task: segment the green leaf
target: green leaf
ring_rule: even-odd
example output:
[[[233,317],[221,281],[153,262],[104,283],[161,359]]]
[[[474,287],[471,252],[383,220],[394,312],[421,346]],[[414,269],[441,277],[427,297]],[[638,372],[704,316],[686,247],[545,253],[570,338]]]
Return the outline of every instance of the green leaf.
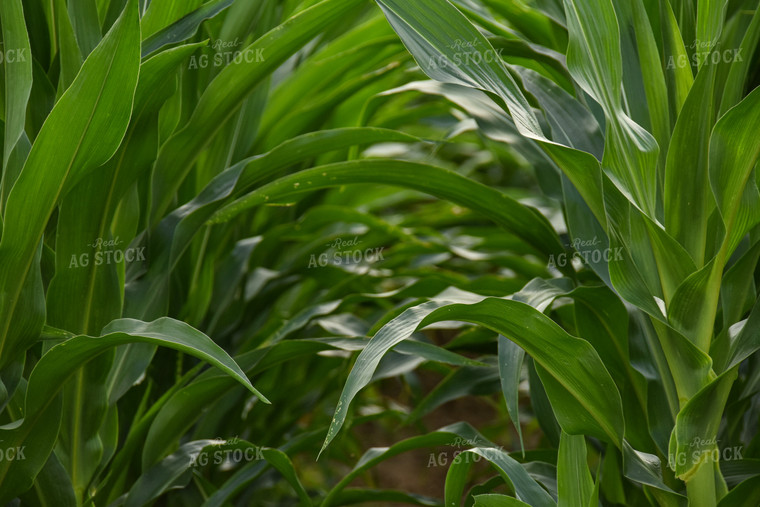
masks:
[[[346,382],[329,429],[321,450],[320,455],[327,447],[332,440],[336,436],[347,416],[350,403],[359,391],[369,383],[382,358],[388,350],[410,336],[416,329],[424,318],[440,307],[445,306],[448,302],[443,301],[439,302],[428,302],[406,310],[399,316],[383,327],[371,340],[358,357]]]
[[[481,446],[494,445],[467,423],[459,422],[438,429],[427,434],[409,438],[396,442],[392,446],[383,448],[375,447],[369,449],[365,452],[351,471],[342,478],[340,482],[329,491],[322,503],[321,507],[327,507],[335,504],[341,491],[365,471],[386,460],[405,452],[416,449],[447,445],[453,445],[452,442],[463,440],[467,442],[476,442]]]
[[[66,471],[54,453],[50,455],[47,462],[36,478],[34,487],[21,497],[25,505],[37,506],[42,507],[48,505],[53,505],[63,507],[75,507],[77,502],[71,480]]]
[[[158,411],[144,439],[145,444],[143,448],[142,459],[143,469],[152,466],[174,446],[180,435],[184,434],[209,407],[235,386],[234,380],[216,371],[207,371],[192,382],[178,389]],[[312,355],[325,350],[333,350],[337,348],[327,343],[312,341],[288,340],[238,356],[237,361],[249,377],[289,360],[293,361],[305,355]]]
[[[32,86],[32,58],[29,39],[25,24],[22,0],[9,0],[0,3],[0,20],[2,24],[2,32],[5,75],[5,96],[3,158],[3,186],[11,186],[13,181],[5,181],[5,170],[12,151],[23,134],[26,116],[27,103],[29,99]],[[0,197],[0,204],[4,200]]]
[[[269,149],[291,138],[310,130],[326,126],[326,121],[339,105],[344,103],[352,97],[378,88],[389,75],[398,71],[399,67],[397,63],[392,62],[384,67],[367,72],[351,78],[344,77],[340,85],[331,87],[328,92],[317,96],[307,101],[302,107],[294,107],[290,105],[288,114],[279,118],[268,130],[266,127],[262,128],[261,144],[265,149]],[[358,70],[355,66],[353,70]]]
[[[499,373],[502,391],[507,407],[509,416],[519,436],[521,449],[524,457],[525,450],[520,419],[519,404],[519,387],[525,351],[506,337],[500,335],[498,338],[498,345]]]
[[[644,376],[632,366],[629,351],[630,346],[628,333],[629,317],[624,304],[605,287],[596,288],[580,287],[568,295],[576,301],[574,308],[577,334],[591,343],[598,352],[616,383],[621,394],[626,422],[626,439],[645,449],[651,448],[651,439],[645,418],[647,402],[646,382]]]
[[[733,252],[741,238],[756,224],[760,221],[760,194],[754,179],[750,177],[760,155],[760,137],[754,134],[760,129],[760,89],[756,89],[725,114],[716,124],[710,139],[709,164],[710,183],[726,230],[724,259]]]
[[[746,82],[749,74],[750,66],[757,48],[760,41],[760,16],[753,16],[750,24],[740,44],[730,68],[723,93],[720,108],[721,115],[740,102],[745,92]]]
[[[162,217],[174,198],[176,191],[191,169],[193,163],[222,126],[240,107],[245,98],[254,88],[305,44],[323,30],[357,7],[364,0],[325,0],[296,15],[278,27],[272,30],[241,51],[261,54],[264,61],[249,63],[243,58],[226,66],[205,90],[187,123],[163,145],[154,168],[153,199],[151,224],[156,224]]]
[[[760,192],[752,175],[760,153],[760,139],[751,132],[760,127],[760,89],[756,89],[740,103],[723,116],[714,127],[710,140],[709,163],[709,179],[725,229],[725,235],[719,251],[711,262],[684,282],[674,297],[673,308],[669,308],[669,317],[702,351],[709,350],[720,291],[720,282],[726,261],[736,248],[743,236],[760,221]]]
[[[79,48],[81,49],[82,55],[86,58],[98,44],[102,37],[97,7],[96,0],[69,0],[67,7],[69,15]]]
[[[569,409],[576,410],[581,405],[587,413],[583,419],[568,412],[561,412],[560,424],[571,426],[565,430],[573,433],[582,430],[622,447],[624,424],[620,396],[609,374],[591,345],[587,342],[571,336],[542,314],[531,307],[522,303],[491,298],[472,305],[446,305],[445,301],[429,302],[407,310],[380,330],[357,359],[344,388],[322,450],[336,435],[347,415],[348,406],[358,391],[368,383],[383,354],[396,344],[405,339],[417,328],[439,321],[456,320],[483,325],[509,338],[519,345],[541,365],[558,386],[562,386],[575,402]],[[559,396],[552,399],[553,408],[558,411],[565,408]]]
[[[658,29],[651,24],[643,0],[633,0],[631,4],[632,12],[632,21],[635,33],[640,65],[651,127],[651,131],[660,148],[660,170],[664,165],[666,152],[665,147],[668,145],[671,133],[671,128],[668,93],[665,75],[660,57],[660,50],[656,40],[661,35],[653,31]],[[663,175],[659,172],[660,182]]]
[[[666,74],[669,80],[671,95],[671,115],[678,115],[688,95],[694,80],[692,69],[689,58],[679,26],[674,14],[671,2],[665,2],[661,4],[663,25],[664,47],[666,58]]]
[[[470,395],[487,395],[498,391],[498,371],[488,364],[489,368],[477,367],[468,367],[456,369],[448,375],[420,401],[408,417],[408,421],[417,421],[423,416],[428,414],[445,403],[457,399]],[[394,348],[394,352],[398,352],[409,343],[415,343],[414,341],[408,340],[401,343]]]
[[[252,457],[250,461],[263,458],[281,473],[300,498],[300,505],[304,507],[313,505],[298,476],[288,455],[278,449],[261,448],[249,442],[237,438],[231,441],[209,440],[192,441],[182,445],[179,450],[149,469],[134,483],[124,503],[126,507],[137,507],[145,505],[180,483],[187,483],[189,479],[189,472],[195,467],[219,465],[224,462],[226,456],[235,456],[234,451],[239,450],[244,459]]]
[[[143,17],[143,38],[141,54],[143,58],[167,45],[183,41],[193,36],[202,22],[206,20],[211,19],[223,11],[232,4],[234,0],[212,0],[184,16],[168,26],[152,34],[146,30],[145,19]],[[175,8],[180,6],[184,8],[192,3],[154,1],[150,5],[169,5]]]
[[[27,108],[27,127],[29,136],[34,140],[37,136],[54,105],[56,98],[55,88],[38,61],[34,58],[33,63],[33,84]],[[11,188],[6,188],[6,197]],[[27,142],[31,148],[31,142],[27,139]]]
[[[526,359],[528,366],[529,393],[530,391],[531,404],[539,426],[546,437],[553,447],[558,447],[561,433],[561,429],[546,390],[537,372],[535,362],[529,355]]]
[[[0,497],[6,502],[32,485],[31,480],[35,477],[47,460],[58,431],[57,423],[51,440],[41,439],[40,425],[46,427],[61,420],[59,415],[57,419],[51,417],[51,407],[60,407],[58,394],[66,381],[84,364],[111,348],[128,343],[142,342],[169,347],[194,356],[216,366],[238,381],[261,400],[268,403],[267,399],[256,390],[231,357],[205,335],[184,323],[168,318],[162,318],[150,323],[127,319],[116,320],[107,326],[100,337],[81,335],[70,339],[51,348],[39,361],[30,375],[26,397],[26,405],[23,418],[0,434],[11,445],[34,447],[37,453],[34,459],[12,462],[5,461],[0,464]]]
[[[54,397],[41,413],[37,415],[37,420],[31,423],[25,412],[13,413],[6,406],[6,412],[16,417],[13,423],[0,427],[0,436],[6,446],[23,450],[25,460],[3,460],[0,464],[0,501],[6,503],[30,489],[33,485],[36,477],[49,461],[54,446],[56,442],[61,421],[62,408],[61,397]]]
[[[591,433],[600,438],[608,439],[613,443],[622,445],[623,418],[619,393],[597,353],[588,342],[571,336],[541,313],[529,306],[519,302],[490,298],[472,305],[455,305],[443,308],[423,321],[422,325],[441,320],[458,320],[480,324],[502,334],[519,345],[560,385],[571,395],[573,401],[583,407],[590,417],[591,421],[581,421],[579,417],[558,413],[559,422],[574,420],[573,432],[586,425]],[[553,399],[549,392],[553,407],[557,412],[559,399]]]
[[[663,482],[662,469],[662,464],[660,460],[657,456],[635,450],[626,442],[623,452],[623,468],[625,477],[635,482],[652,487],[671,494],[677,494]]]
[[[295,468],[289,456],[283,452],[277,449],[264,448],[261,453],[266,460],[275,468],[276,468],[291,486],[298,496],[302,507],[307,507],[313,505],[311,499],[305,489],[297,475]]]
[[[113,352],[109,351],[94,361],[87,364],[74,374],[74,380],[63,387],[64,410],[55,454],[68,474],[77,500],[81,502],[86,496],[86,490],[98,468],[103,457],[103,443],[100,437],[99,431],[103,424],[108,410],[108,401],[105,381],[113,361]]]
[[[48,294],[49,324],[76,333],[97,333],[112,320],[121,317],[123,287],[118,278],[116,263],[97,263],[95,255],[108,247],[93,247],[99,239],[123,243],[119,247],[123,252],[129,245],[131,237],[113,237],[111,230],[112,221],[122,197],[141,175],[149,170],[152,159],[155,155],[157,142],[155,128],[157,112],[174,87],[161,92],[155,90],[172,86],[179,64],[198,47],[199,43],[181,46],[165,51],[143,63],[135,95],[134,108],[130,124],[122,144],[113,158],[72,189],[63,200],[59,210],[56,244],[56,273],[50,283]],[[72,258],[79,258],[84,252],[88,255],[90,263],[72,268]],[[73,310],[70,306],[71,298],[78,298],[81,304]],[[139,245],[131,247],[142,251],[146,248]],[[82,217],[97,217],[84,221]]]
[[[721,305],[723,313],[723,327],[724,331],[737,322],[752,309],[756,299],[756,292],[753,274],[760,258],[760,242],[753,245],[726,270],[721,285]]]
[[[141,21],[143,36],[143,40],[162,29],[169,26],[200,7],[204,0],[189,0],[181,2],[170,0],[152,0],[144,14]]]
[[[224,445],[224,441],[214,440],[198,440],[183,444],[179,450],[149,469],[137,479],[124,500],[125,507],[140,507],[150,503],[160,496],[169,489],[179,485],[186,487],[189,481],[191,471],[199,455],[210,456],[213,463],[215,450]]]
[[[570,38],[567,50],[568,68],[575,81],[610,114],[621,109],[621,93],[623,72],[620,45],[620,36],[617,18],[611,0],[592,0],[583,2],[576,0],[564,0],[565,11]]]
[[[743,481],[729,492],[729,494],[722,498],[718,505],[720,507],[744,506],[748,507],[760,503],[760,477],[753,477]]]
[[[547,78],[569,93],[574,92],[571,78],[565,64],[565,60],[561,54],[546,48],[530,44],[526,41],[502,38],[488,38],[496,50],[503,49],[502,57],[509,63],[525,67],[512,67],[520,73],[523,69],[531,69]]]
[[[522,464],[510,457],[508,453],[498,448],[491,448],[478,447],[468,450],[458,455],[455,462],[465,460],[464,454],[472,453],[481,456],[493,464],[504,479],[513,485],[517,499],[535,507],[553,507],[557,505],[547,491],[542,488],[537,481],[532,478]]]
[[[446,0],[428,0],[412,2],[377,0],[394,28],[425,73],[435,80],[478,89],[495,94],[505,102],[517,129],[522,135],[540,142],[542,146],[578,189],[599,221],[606,225],[601,189],[601,172],[598,161],[590,155],[553,142],[546,138],[532,109],[499,57],[477,62],[464,56],[457,48],[456,40],[474,41],[475,48],[483,57],[494,54],[494,50],[488,41],[463,15]]]
[[[709,43],[711,49],[718,43],[721,35],[728,4],[728,0],[700,0],[697,4],[697,13],[696,36],[697,40]]]
[[[718,447],[714,439],[720,425],[724,409],[731,387],[737,376],[737,368],[733,367],[719,376],[688,401],[678,414],[669,445],[669,465],[679,479],[688,481],[698,473],[698,469],[703,466],[713,468],[712,453]]]
[[[453,202],[480,212],[523,239],[545,255],[563,252],[557,236],[546,219],[536,211],[520,204],[505,194],[448,170],[422,164],[392,160],[360,160],[312,168],[279,179],[254,191],[221,209],[211,218],[210,223],[220,223],[253,206],[281,202],[288,202],[301,194],[319,189],[354,183],[381,183],[419,190]]]
[[[584,435],[572,435],[562,432],[559,447],[557,467],[558,497],[558,507],[589,507],[591,498],[594,488],[594,483],[588,465],[585,439]]]
[[[73,188],[64,199],[59,209],[56,245],[56,273],[48,287],[48,324],[79,334],[99,333],[104,326],[121,316],[123,288],[116,263],[96,261],[110,248],[95,246],[98,238],[122,243],[114,248],[126,253],[130,238],[110,235],[111,223],[121,197],[137,178],[141,170],[148,170],[155,154],[155,147],[151,155],[150,141],[140,134],[157,137],[157,133],[146,125],[146,117],[153,117],[154,123],[161,99],[168,96],[174,86],[161,93],[155,90],[161,85],[173,84],[174,72],[181,61],[198,46],[190,45],[166,51],[142,64],[131,123],[122,145],[112,159]],[[98,431],[105,418],[112,382],[108,379],[112,359],[100,361],[86,365],[64,392],[67,402],[57,451],[65,468],[70,472],[79,499],[84,498],[85,491],[101,461],[103,447]],[[84,254],[90,261],[85,265],[71,265],[72,259],[81,259]],[[130,387],[136,377],[120,376]],[[146,249],[138,245],[131,252],[142,252]],[[72,309],[71,300],[78,300],[79,304]],[[98,217],[89,221],[81,217]]]
[[[109,248],[92,248],[99,238],[123,243],[115,248],[126,252],[130,237],[113,237],[110,232],[114,213],[122,196],[143,171],[149,170],[156,148],[151,154],[149,137],[158,135],[145,124],[154,121],[157,110],[172,88],[176,68],[198,45],[188,45],[170,49],[143,63],[135,97],[134,112],[124,141],[114,157],[71,190],[64,199],[59,209],[56,249],[57,271],[48,288],[48,322],[78,334],[97,333],[108,323],[122,315],[123,286],[116,263],[97,262],[95,258]],[[82,499],[84,490],[100,462],[103,449],[98,431],[110,402],[114,401],[113,391],[117,379],[128,388],[144,371],[123,375],[123,350],[129,346],[119,348],[117,367],[110,370],[110,362],[102,361],[85,366],[65,391],[68,402],[64,415],[59,452],[66,468],[72,471],[78,496]],[[89,258],[90,263],[71,268],[71,258],[80,258],[84,252]],[[144,252],[145,248],[137,244],[131,252]],[[76,298],[80,303],[73,309],[70,302]],[[167,91],[156,91],[162,84]],[[89,221],[81,217],[98,217]],[[67,449],[65,460],[62,454]]]
[[[40,245],[49,218],[62,196],[88,173],[106,161],[116,150],[126,130],[130,115],[139,66],[139,26],[136,3],[132,0],[117,23],[85,62],[75,81],[56,105],[35,142],[24,167],[9,196],[5,213],[6,222],[0,246],[0,350],[0,365],[5,365],[11,359],[31,346],[39,335],[43,322],[40,315],[29,315],[21,298],[22,292],[32,284],[34,268],[34,253]]]
[[[165,317],[150,323],[145,323],[132,319],[119,319],[108,325],[103,331],[103,336],[114,335],[110,340],[112,346],[116,344],[138,341],[171,347],[204,360],[217,367],[238,381],[246,387],[263,402],[268,403],[265,397],[255,389],[240,368],[225,351],[204,334],[181,322]],[[95,345],[82,345],[80,350],[84,353],[92,353],[88,350]],[[58,349],[58,354],[66,354],[65,350]],[[79,340],[86,343],[88,337],[84,337]],[[70,340],[56,347],[64,347]],[[93,338],[93,342],[97,342],[99,338]]]
[[[656,168],[658,149],[655,139],[624,112],[621,101],[623,75],[619,27],[611,0],[564,0],[570,39],[567,52],[569,70],[576,82],[601,105],[607,120],[606,144],[602,166],[613,182],[627,198],[652,219],[655,215],[655,202],[657,190]]]
[[[709,141],[715,117],[712,105],[715,85],[715,66],[707,66],[698,76],[681,110],[668,149],[664,183],[663,202],[665,213],[664,222],[666,230],[687,250],[697,267],[704,266],[707,243],[708,219],[715,208],[715,202],[709,189],[708,166],[708,155]]]
[[[563,48],[566,41],[566,36],[562,28],[564,17],[560,3],[555,1],[553,6],[547,6],[547,1],[541,1],[528,3],[518,2],[506,4],[495,0],[484,0],[484,3],[506,19],[517,31],[527,39],[548,47],[558,49]],[[543,7],[550,7],[548,11],[541,12]]]
[[[749,317],[744,324],[737,336],[732,337],[727,357],[726,366],[726,370],[738,365],[757,351],[760,347],[760,300],[758,300],[753,307]]]
[[[58,34],[58,60],[60,67],[60,77],[57,89],[59,95],[69,88],[80,70],[83,60],[82,53],[77,42],[67,6],[66,0],[51,0],[51,8],[55,14],[53,18],[57,26],[55,30],[51,30],[52,35]]]
[[[292,138],[269,152],[244,159],[213,178],[196,197],[170,214],[162,220],[152,238],[150,246],[151,258],[149,273],[144,279],[133,284],[127,290],[125,314],[145,319],[163,305],[168,285],[166,277],[174,268],[196,234],[211,216],[234,198],[239,197],[256,185],[269,180],[283,169],[308,159],[328,152],[366,143],[389,142],[413,142],[419,139],[403,133],[387,129],[365,128],[346,128],[315,132]]]
[[[8,195],[20,173],[31,149],[31,144],[25,132],[22,134],[10,156],[10,157],[0,180],[0,210],[4,210]],[[0,227],[1,229],[2,219],[0,219]]]
[[[427,75],[438,81],[482,89],[498,96],[506,103],[519,130],[542,136],[541,128],[529,105],[501,59],[486,38],[452,5],[446,0],[420,0],[413,2],[398,0],[377,0],[389,22]],[[475,50],[483,59],[479,62],[462,54],[455,44],[456,39],[471,41]]]

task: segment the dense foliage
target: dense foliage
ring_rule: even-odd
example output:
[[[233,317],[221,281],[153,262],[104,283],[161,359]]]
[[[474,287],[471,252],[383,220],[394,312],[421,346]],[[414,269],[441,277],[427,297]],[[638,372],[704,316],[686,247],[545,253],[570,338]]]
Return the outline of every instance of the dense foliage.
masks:
[[[760,17],[755,0],[2,0],[0,240],[0,501],[4,505],[104,506],[179,505],[379,505],[552,506],[641,505],[760,506],[760,318],[756,270],[760,254],[760,194],[756,169],[760,152]]]

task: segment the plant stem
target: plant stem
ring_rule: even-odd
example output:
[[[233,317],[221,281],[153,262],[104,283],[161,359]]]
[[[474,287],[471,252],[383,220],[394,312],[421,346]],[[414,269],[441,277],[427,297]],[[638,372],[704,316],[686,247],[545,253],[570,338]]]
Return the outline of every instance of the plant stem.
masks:
[[[689,507],[714,507],[717,505],[716,496],[715,479],[714,466],[712,461],[708,459],[702,462],[699,466],[696,473],[686,482],[687,495],[689,502]]]

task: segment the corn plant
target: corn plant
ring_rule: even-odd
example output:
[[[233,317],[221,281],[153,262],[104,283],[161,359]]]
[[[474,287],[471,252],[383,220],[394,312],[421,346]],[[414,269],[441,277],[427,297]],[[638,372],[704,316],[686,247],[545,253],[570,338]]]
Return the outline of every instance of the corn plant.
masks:
[[[283,175],[310,166],[355,182],[381,182],[421,189],[426,178],[438,179],[436,194],[488,212],[488,203],[454,195],[462,187],[507,201],[498,222],[515,226],[519,216],[551,233],[544,221],[513,199],[452,171],[415,162],[425,157],[453,167],[452,159],[476,159],[462,147],[447,148],[445,157],[430,154],[457,123],[445,102],[404,98],[375,106],[376,126],[362,127],[363,102],[409,81],[408,55],[377,8],[360,1],[289,2],[65,1],[12,0],[0,6],[3,42],[3,166],[1,186],[0,299],[3,327],[0,342],[1,416],[0,501],[17,505],[144,505],[161,498],[178,506],[296,497],[308,505],[318,486],[300,481],[292,460],[307,454],[312,462],[329,421],[327,404],[339,394],[338,374],[347,368],[347,356],[367,343],[350,333],[368,334],[361,317],[374,322],[410,297],[431,296],[462,277],[413,264],[414,256],[450,254],[445,234],[422,241],[408,227],[432,234],[433,216],[409,214],[410,225],[402,228],[393,214],[382,219],[382,202],[431,204],[417,192],[375,191],[366,185],[360,202],[339,190],[304,208],[280,207],[275,193],[269,205],[233,224],[220,223],[214,214],[254,189],[268,189]],[[388,240],[410,245],[410,257],[392,278],[375,271],[366,278],[336,267],[309,270],[315,246],[343,238],[346,228],[362,238],[378,261]],[[386,363],[390,371],[409,371],[424,361],[465,367],[483,364],[427,343],[403,347]],[[545,268],[512,259],[519,276],[494,278],[487,290],[494,295],[516,290]],[[333,465],[355,453],[357,443],[348,442],[330,462],[316,465],[327,483],[340,483]],[[545,241],[525,228],[510,246],[518,252]],[[452,224],[473,220],[470,215],[443,207],[432,213]],[[404,146],[404,158],[389,160],[388,145]],[[300,336],[316,318],[323,327],[316,336]],[[445,116],[444,129],[415,123]],[[357,495],[337,489],[331,498],[348,502]],[[217,463],[217,455],[245,457]],[[377,420],[379,414],[356,418],[356,422]],[[301,424],[318,413],[313,428]],[[262,392],[279,408],[270,411]],[[357,149],[377,145],[374,155]],[[199,359],[219,368],[205,371]],[[386,493],[366,492],[379,500]]]
[[[515,295],[496,298],[441,297],[408,310],[379,331],[358,358],[343,392],[325,443],[329,444],[342,424],[350,402],[376,366],[379,356],[415,330],[440,321],[465,321],[499,332],[499,366],[509,413],[517,420],[516,386],[525,352],[531,357],[560,430],[556,476],[560,505],[596,505],[601,489],[609,502],[630,504],[755,505],[758,478],[727,477],[725,445],[732,441],[757,448],[756,416],[747,416],[757,381],[758,314],[754,276],[758,252],[755,228],[760,221],[755,167],[760,153],[760,91],[754,89],[760,21],[756,2],[661,2],[595,0],[530,3],[470,2],[377,0],[386,17],[420,67],[451,100],[470,112],[486,136],[503,139],[516,131],[542,150],[547,191],[562,203],[569,240],[578,253],[594,249],[583,261],[597,275],[590,279],[565,272],[564,277],[534,280]],[[492,448],[478,446],[470,451],[489,459],[511,483],[518,505],[553,505],[555,501],[510,455]],[[446,505],[459,503],[468,464],[461,459],[448,471]],[[605,470],[594,479],[588,467],[586,438],[590,439]],[[575,318],[548,318],[553,302],[568,300]],[[521,58],[486,58],[502,46],[522,48]],[[483,497],[481,505],[513,505],[503,497]],[[473,103],[472,94],[491,104],[491,111]]]
[[[0,461],[0,500],[28,505],[147,504],[193,475],[199,453],[215,449],[239,451],[293,477],[291,461],[282,451],[254,445],[229,433],[220,444],[218,434],[179,443],[189,427],[148,448],[142,445],[162,407],[199,375],[212,376],[223,390],[232,390],[227,380],[242,384],[253,400],[269,403],[245,375],[279,364],[259,365],[263,354],[233,359],[229,356],[263,347],[239,305],[258,302],[255,291],[225,296],[247,276],[247,259],[262,237],[229,228],[203,225],[217,207],[295,165],[360,144],[417,141],[415,137],[386,129],[335,129],[304,137],[327,110],[387,76],[385,60],[402,49],[397,43],[356,65],[379,42],[357,47],[360,28],[381,37],[390,29],[362,16],[358,1],[296,2],[175,2],[171,1],[53,2],[11,0],[0,7],[3,41],[3,164],[1,196],[0,361],[3,457]],[[323,71],[332,58],[354,66],[343,71],[347,86],[335,92],[325,86],[333,75]],[[358,23],[347,32],[334,24],[349,12]],[[265,115],[261,103],[271,88],[279,91]],[[285,125],[276,122],[291,109],[302,110]],[[215,378],[196,358],[217,367],[223,374]],[[157,346],[178,350],[178,355],[162,355]],[[312,354],[324,349],[305,343],[301,348]],[[208,496],[208,487],[199,484],[197,496]],[[278,321],[273,318],[266,332],[275,333]],[[193,404],[198,416],[209,407]],[[276,80],[271,76],[277,68],[285,70]],[[177,368],[156,368],[167,361]]]

